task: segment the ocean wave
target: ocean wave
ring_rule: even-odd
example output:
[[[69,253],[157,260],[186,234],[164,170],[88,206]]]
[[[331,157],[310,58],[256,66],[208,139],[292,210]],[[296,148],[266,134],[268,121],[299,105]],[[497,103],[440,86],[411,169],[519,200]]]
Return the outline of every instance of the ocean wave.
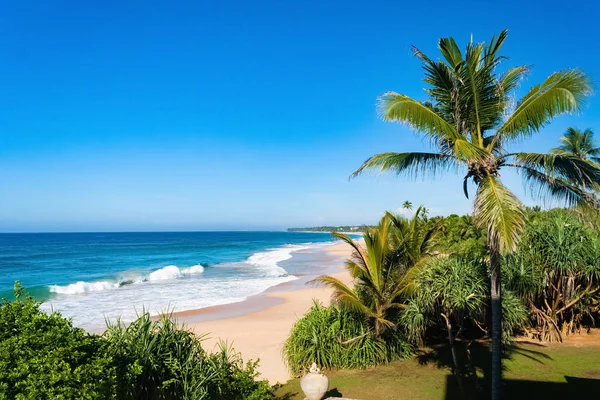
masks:
[[[82,281],[63,286],[57,285],[50,285],[48,288],[51,293],[71,295],[72,294],[78,294],[116,289],[128,285],[137,284],[150,281],[156,281],[176,279],[192,275],[202,274],[205,268],[199,264],[189,267],[182,268],[172,265],[166,266],[148,274],[129,275],[118,278],[114,280],[108,280],[88,282]]]
[[[280,264],[293,257],[293,253],[305,250],[318,250],[334,242],[320,242],[295,245],[287,245],[254,253],[243,261],[212,264],[213,273],[201,275],[201,279],[185,279],[192,275],[204,273],[203,265],[183,266],[168,265],[156,270],[143,273],[136,272],[122,273],[116,281],[80,282],[65,286],[54,286],[52,291],[60,294],[51,298],[40,307],[45,310],[56,309],[73,318],[76,325],[100,332],[105,328],[105,319],[113,320],[120,318],[125,322],[132,321],[140,310],[145,310],[155,315],[165,311],[183,311],[239,302],[279,284],[292,281],[299,278],[288,273]],[[319,268],[327,268],[328,263],[333,263],[332,259],[327,258],[317,264]],[[85,293],[79,296],[67,295]]]
[[[118,282],[103,281],[91,282],[80,281],[75,283],[64,286],[54,285],[49,286],[50,292],[60,294],[76,294],[89,292],[93,292],[112,289],[118,288],[121,284]]]
[[[48,287],[51,293],[66,295],[72,295],[116,289],[131,285],[135,285],[148,282],[170,281],[204,273],[204,266],[198,264],[187,267],[179,267],[175,265],[168,265],[152,272],[138,273],[125,273],[113,280],[91,281],[92,282],[81,281],[62,286],[58,285],[52,285]],[[238,265],[242,264],[266,278],[292,278],[286,270],[279,265],[280,262],[290,259],[295,252],[312,248],[315,244],[309,243],[301,245],[294,245],[288,244],[281,247],[267,250],[255,253],[239,264]]]
[[[289,245],[289,244],[282,247],[262,252],[258,252],[249,257],[245,262],[246,263],[258,268],[268,276],[280,277],[289,276],[286,270],[278,265],[278,263],[289,259],[292,257],[292,253],[297,251],[310,249],[310,246],[306,245]]]

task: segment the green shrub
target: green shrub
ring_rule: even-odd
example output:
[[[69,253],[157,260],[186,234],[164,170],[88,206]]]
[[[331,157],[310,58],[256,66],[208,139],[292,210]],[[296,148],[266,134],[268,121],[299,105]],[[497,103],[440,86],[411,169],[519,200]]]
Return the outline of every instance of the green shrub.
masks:
[[[412,349],[398,332],[390,333],[378,339],[371,335],[363,318],[345,308],[336,306],[325,307],[316,301],[311,308],[293,327],[290,335],[283,347],[283,354],[289,369],[295,374],[299,374],[307,369],[314,362],[322,368],[329,369],[363,368],[404,358],[411,354]]]
[[[125,368],[125,374],[129,371],[137,372],[136,379],[127,386],[122,386],[119,398],[142,399],[181,399],[198,400],[207,399],[216,400],[269,399],[272,395],[272,390],[267,381],[258,381],[257,362],[248,362],[245,366],[240,354],[223,344],[217,353],[209,354],[202,348],[202,338],[195,335],[182,325],[177,325],[167,313],[153,321],[148,313],[144,313],[128,326],[119,321],[114,324],[110,324],[104,336],[109,344],[109,352],[115,359],[119,359],[119,368]]]
[[[207,353],[202,346],[202,339],[164,315],[154,321],[147,312],[129,325],[119,322],[110,325],[103,336],[93,335],[72,326],[71,320],[64,318],[57,312],[49,314],[39,310],[39,305],[16,283],[14,302],[3,299],[0,305],[0,400],[28,399],[113,399],[256,400],[274,399],[273,391],[266,380],[258,380],[257,362],[244,363],[239,353],[224,345],[214,354]]]
[[[548,211],[532,213],[516,254],[505,259],[503,265],[506,286],[515,292],[528,306],[531,315],[525,328],[529,335],[548,341],[561,341],[566,336],[586,329],[593,325],[599,314],[600,294],[600,236],[598,230],[581,221],[576,214],[567,210],[556,209]]]
[[[209,360],[212,366],[213,376],[208,385],[209,398],[212,400],[264,400],[275,399],[273,390],[266,380],[258,381],[259,374],[256,370],[259,361],[249,361],[244,365],[241,354],[225,343],[221,343],[219,347],[219,351],[210,355]]]
[[[54,312],[49,315],[38,308],[40,304],[27,295],[21,285],[15,284],[15,301],[2,300],[0,307],[0,399],[101,399],[116,398],[116,369],[112,359],[106,352],[107,345],[100,337],[88,334],[84,330],[73,327],[71,321]]]

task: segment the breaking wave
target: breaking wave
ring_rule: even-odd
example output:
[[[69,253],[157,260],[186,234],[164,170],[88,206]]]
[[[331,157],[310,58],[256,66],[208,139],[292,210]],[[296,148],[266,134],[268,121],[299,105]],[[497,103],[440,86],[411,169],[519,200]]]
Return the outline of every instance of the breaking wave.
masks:
[[[148,274],[130,275],[118,278],[114,280],[107,280],[90,282],[80,281],[67,285],[62,286],[58,285],[53,285],[49,286],[50,292],[60,294],[78,294],[115,289],[126,285],[143,283],[144,282],[165,280],[182,278],[186,276],[202,274],[205,268],[200,264],[189,267],[182,268],[172,265],[166,266]]]

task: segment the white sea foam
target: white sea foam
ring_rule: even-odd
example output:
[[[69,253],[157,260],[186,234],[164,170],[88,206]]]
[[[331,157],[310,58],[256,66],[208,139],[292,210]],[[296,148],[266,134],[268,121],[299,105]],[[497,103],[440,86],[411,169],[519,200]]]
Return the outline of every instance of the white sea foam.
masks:
[[[57,285],[53,285],[49,286],[49,291],[53,293],[60,294],[70,295],[116,289],[131,284],[138,284],[150,281],[156,281],[182,278],[186,276],[197,275],[204,272],[204,267],[200,264],[189,267],[182,268],[172,265],[166,266],[148,274],[141,273],[133,274],[130,272],[114,280],[108,280],[89,282],[81,281],[71,284],[63,286]]]
[[[114,289],[119,287],[119,283],[107,281],[88,282],[80,281],[75,283],[64,286],[53,285],[49,286],[50,292],[61,294],[77,294],[81,293],[101,291],[110,289]]]
[[[171,265],[162,268],[149,274],[147,281],[152,281],[172,279],[176,279],[183,276],[183,274],[177,266]]]
[[[200,274],[204,272],[204,268],[202,265],[198,264],[188,268],[185,268],[181,270],[184,275],[195,275]]]
[[[57,296],[42,304],[42,308],[49,310],[53,308],[72,318],[77,326],[96,331],[104,330],[106,318],[113,320],[120,317],[124,322],[132,321],[143,309],[154,315],[168,310],[181,311],[239,302],[249,297],[263,292],[273,286],[296,279],[278,264],[291,258],[294,252],[310,249],[322,248],[323,243],[303,245],[288,245],[273,249],[255,253],[243,262],[218,264],[212,274],[207,274],[203,265],[183,266],[169,265],[145,274],[139,273],[124,275],[117,281],[81,282],[65,286],[54,286],[50,288]]]
[[[263,252],[259,252],[254,254],[247,259],[246,263],[259,268],[269,276],[286,276],[288,275],[287,271],[278,265],[278,263],[289,259],[292,257],[292,253],[301,250],[305,250],[310,248],[310,246],[304,245],[286,245],[282,247]]]

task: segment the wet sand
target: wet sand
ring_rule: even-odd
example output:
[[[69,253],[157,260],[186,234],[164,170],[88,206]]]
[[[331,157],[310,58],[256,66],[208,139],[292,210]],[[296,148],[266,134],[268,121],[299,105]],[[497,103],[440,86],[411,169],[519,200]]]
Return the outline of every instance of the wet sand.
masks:
[[[250,298],[242,302],[173,314],[179,321],[183,322],[197,334],[207,334],[205,345],[208,351],[214,349],[220,340],[229,342],[246,359],[260,359],[259,371],[263,377],[269,379],[270,383],[286,382],[290,377],[281,355],[281,349],[293,325],[311,306],[315,300],[328,304],[332,293],[329,288],[317,287],[310,285],[300,285],[295,281],[279,285],[262,294]],[[352,248],[343,242],[332,246],[325,251],[344,258],[351,256]],[[340,264],[339,272],[331,274],[346,283],[351,284],[351,277]],[[307,280],[300,277],[299,281],[303,283]]]

